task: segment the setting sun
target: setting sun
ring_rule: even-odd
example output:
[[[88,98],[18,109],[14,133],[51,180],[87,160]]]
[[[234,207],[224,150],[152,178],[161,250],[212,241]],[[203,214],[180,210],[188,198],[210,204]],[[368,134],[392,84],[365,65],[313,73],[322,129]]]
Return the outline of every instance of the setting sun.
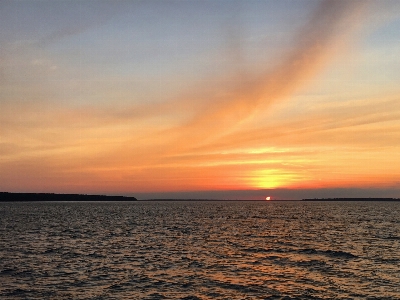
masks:
[[[265,198],[267,199],[265,200],[270,201],[271,199],[271,197],[269,196]]]

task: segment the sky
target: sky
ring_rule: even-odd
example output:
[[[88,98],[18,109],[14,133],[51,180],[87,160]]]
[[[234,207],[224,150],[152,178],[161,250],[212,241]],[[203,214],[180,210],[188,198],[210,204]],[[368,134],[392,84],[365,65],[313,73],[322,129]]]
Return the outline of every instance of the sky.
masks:
[[[294,199],[326,197],[400,197],[400,0],[345,0],[169,1],[64,1],[0,1],[0,191],[131,195],[141,199],[159,198],[220,199]]]

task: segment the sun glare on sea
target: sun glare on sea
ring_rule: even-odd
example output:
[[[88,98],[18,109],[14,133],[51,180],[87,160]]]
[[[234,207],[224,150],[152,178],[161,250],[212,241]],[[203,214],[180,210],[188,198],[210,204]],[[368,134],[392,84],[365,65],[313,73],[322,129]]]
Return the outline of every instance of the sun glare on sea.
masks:
[[[268,201],[272,200],[271,199],[270,195],[269,197],[268,195],[265,200]]]

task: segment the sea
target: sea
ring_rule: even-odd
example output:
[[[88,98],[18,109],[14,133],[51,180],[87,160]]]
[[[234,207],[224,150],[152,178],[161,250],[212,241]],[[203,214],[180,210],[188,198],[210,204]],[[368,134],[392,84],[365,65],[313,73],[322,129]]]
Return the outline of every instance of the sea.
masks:
[[[400,202],[286,201],[138,201],[134,202],[38,202],[0,203],[0,299],[183,299],[187,300],[216,299],[400,299]]]

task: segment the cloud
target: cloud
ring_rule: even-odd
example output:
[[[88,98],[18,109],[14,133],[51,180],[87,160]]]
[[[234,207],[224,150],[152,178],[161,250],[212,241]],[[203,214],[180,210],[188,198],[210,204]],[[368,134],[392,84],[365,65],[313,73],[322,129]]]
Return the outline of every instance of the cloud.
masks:
[[[224,151],[224,149],[255,149],[261,147],[324,147],[340,146],[367,150],[384,145],[389,146],[398,145],[400,124],[399,119],[400,103],[397,96],[381,96],[375,98],[354,100],[350,99],[344,103],[332,105],[321,105],[288,119],[277,120],[273,119],[261,128],[244,128],[226,135],[213,144],[198,147],[196,151]]]
[[[230,131],[242,121],[248,119],[255,113],[291,95],[295,89],[303,86],[306,81],[310,79],[333,58],[332,54],[334,48],[342,48],[336,44],[343,44],[343,39],[359,21],[357,14],[364,5],[364,1],[326,0],[321,2],[315,11],[311,14],[309,22],[296,34],[297,40],[293,42],[290,50],[279,58],[277,66],[261,75],[257,75],[239,72],[228,78],[221,79],[211,78],[202,85],[161,103],[142,104],[129,106],[124,105],[121,109],[112,104],[108,107],[102,105],[98,107],[90,106],[80,108],[85,118],[101,119],[112,122],[122,122],[141,119],[156,118],[171,115],[178,118],[182,125],[172,129],[172,135],[180,139],[188,138],[197,143],[207,137],[206,140]],[[113,15],[108,13],[102,13],[76,25],[58,29],[37,40],[37,45],[45,45],[69,36],[78,34],[92,27],[96,27],[109,19]],[[40,66],[50,63],[46,60],[36,58],[31,60],[31,65]],[[220,128],[214,131],[210,136],[209,128]],[[82,86],[77,88],[83,89],[86,87]]]
[[[72,123],[78,123],[81,127],[102,125],[111,127],[120,124],[128,124],[134,126],[142,121],[151,119],[158,120],[160,143],[164,147],[157,153],[163,157],[208,144],[216,144],[218,139],[240,129],[241,122],[248,120],[255,114],[264,111],[274,103],[280,102],[287,98],[297,89],[302,87],[309,81],[334,58],[336,53],[340,52],[346,45],[348,38],[360,21],[360,16],[365,6],[365,1],[327,0],[321,2],[311,14],[308,22],[295,34],[296,38],[288,51],[282,54],[275,68],[260,75],[246,74],[240,72],[227,79],[207,80],[207,86],[202,85],[186,92],[175,98],[161,103],[116,107],[97,107],[89,106],[66,110],[62,107],[62,112],[42,110],[42,118],[39,125],[48,127],[60,125],[68,127]],[[85,30],[85,26],[71,28],[50,34],[41,42],[45,43]],[[162,125],[163,118],[176,118],[175,126]],[[262,134],[263,138],[272,138],[283,132],[278,129],[274,133]],[[245,137],[259,136],[256,130]]]
[[[347,38],[360,21],[360,14],[365,5],[362,1],[327,0],[322,2],[312,14],[308,23],[296,34],[297,38],[288,52],[283,55],[274,69],[261,75],[237,74],[227,80],[225,86],[219,86],[209,92],[206,98],[201,101],[207,104],[200,108],[196,114],[187,122],[178,128],[172,129],[182,144],[195,144],[211,142],[215,139],[232,131],[239,126],[241,122],[246,120],[259,111],[264,110],[274,103],[281,101],[289,96],[297,89],[302,87],[335,57],[335,53],[341,50],[346,44]],[[198,98],[189,98],[180,100],[194,103]]]
[[[238,128],[241,122],[248,120],[256,113],[263,111],[272,105],[289,97],[296,90],[305,86],[321,70],[332,61],[336,54],[346,47],[348,38],[360,22],[360,16],[366,5],[366,1],[326,0],[319,3],[315,10],[310,16],[309,21],[295,34],[296,38],[289,49],[276,59],[278,62],[274,68],[259,75],[239,71],[224,78],[211,77],[198,86],[193,87],[175,98],[156,103],[134,105],[118,108],[112,105],[98,108],[94,107],[89,108],[93,118],[100,118],[104,120],[128,122],[139,119],[160,118],[172,115],[180,124],[166,132],[179,143],[199,144],[209,142]],[[69,28],[57,33],[53,33],[44,39],[50,41],[63,36],[75,33],[82,29]],[[241,52],[237,43],[232,43],[233,53]],[[240,60],[240,54],[233,56]]]

